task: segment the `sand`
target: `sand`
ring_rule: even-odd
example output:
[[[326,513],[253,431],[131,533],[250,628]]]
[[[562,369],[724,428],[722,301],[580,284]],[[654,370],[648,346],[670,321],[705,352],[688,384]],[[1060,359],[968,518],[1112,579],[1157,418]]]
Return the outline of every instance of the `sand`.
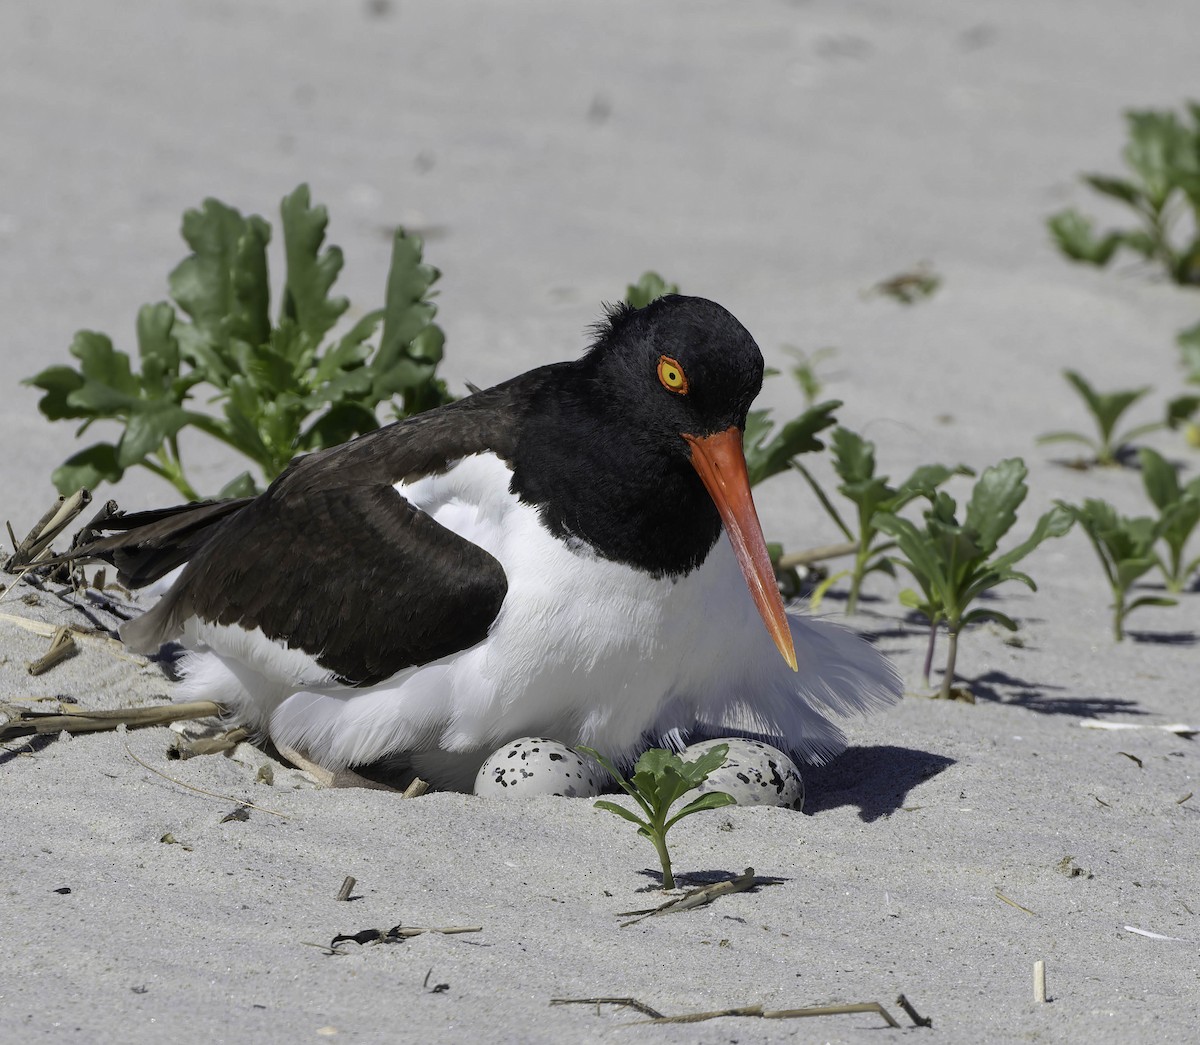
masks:
[[[444,373],[456,393],[577,352],[600,304],[649,267],[728,306],[755,334],[771,364],[787,366],[785,346],[838,348],[822,370],[843,422],[876,441],[882,472],[901,477],[920,463],[1028,461],[1030,494],[1015,536],[1056,498],[1105,497],[1128,513],[1145,510],[1136,472],[1067,470],[1036,435],[1086,421],[1059,371],[1075,366],[1102,388],[1155,386],[1131,420],[1151,421],[1183,386],[1172,337],[1200,317],[1200,298],[1129,262],[1101,271],[1068,265],[1047,240],[1044,216],[1072,203],[1115,220],[1075,179],[1080,170],[1116,171],[1127,107],[1175,107],[1195,91],[1195,4],[950,3],[422,3],[19,3],[0,8],[0,308],[5,316],[4,516],[23,533],[52,499],[49,471],[76,448],[71,425],[46,423],[20,379],[61,361],[77,328],[107,331],[129,350],[136,308],[165,294],[165,275],[183,254],[178,216],[209,194],[274,219],[278,198],[308,180],[349,260],[339,287],[363,308],[379,301],[395,222],[425,234],[448,342]],[[503,803],[444,793],[406,802],[385,791],[323,788],[253,749],[171,762],[168,728],[1,745],[0,1035],[7,1041],[873,1041],[1194,1041],[1200,970],[1200,806],[1196,741],[1159,727],[1200,723],[1197,664],[1200,595],[1134,614],[1127,642],[1111,641],[1107,589],[1084,536],[1072,532],[1027,560],[1041,590],[1001,587],[993,604],[1022,622],[1019,646],[987,625],[964,636],[957,670],[975,705],[907,697],[890,712],[850,723],[853,747],[833,765],[807,771],[807,810],[726,809],[682,822],[673,834],[677,870],[694,883],[753,868],[773,885],[621,929],[619,913],[653,904],[653,850],[626,825],[582,799]],[[0,700],[68,699],[90,709],[171,699],[162,671],[97,642],[39,678],[25,671],[48,641],[0,618]],[[907,1028],[889,1031],[877,1014],[636,1027],[629,1009],[550,1006],[551,998],[631,996],[667,1014],[760,1004],[769,1010],[878,1000]],[[925,631],[895,601],[900,584],[876,577],[852,626],[874,638],[918,690]],[[757,491],[767,535],[798,551],[839,538],[801,481],[777,477]],[[933,297],[910,308],[864,290],[925,260],[944,281]],[[482,929],[325,953],[333,936],[399,924]],[[200,438],[185,445],[197,485],[213,490],[243,466]],[[130,474],[110,495],[130,509],[173,503],[176,494],[150,473]],[[72,614],[55,595],[12,590],[0,612],[54,623]],[[771,380],[761,400],[786,417],[802,407],[794,384]],[[1194,476],[1200,459],[1169,432],[1146,439]],[[934,1027],[918,1031],[894,1002],[901,991]],[[1034,1003],[1033,967],[1046,962],[1049,1002]],[[845,598],[837,587],[820,611],[841,617]],[[347,874],[358,879],[351,902],[334,899]],[[247,820],[222,820],[241,802],[255,803]]]

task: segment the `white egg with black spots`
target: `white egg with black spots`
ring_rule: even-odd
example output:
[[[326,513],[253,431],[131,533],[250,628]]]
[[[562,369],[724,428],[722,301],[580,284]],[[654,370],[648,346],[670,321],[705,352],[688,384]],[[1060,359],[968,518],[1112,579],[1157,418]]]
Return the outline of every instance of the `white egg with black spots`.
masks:
[[[795,763],[787,754],[761,741],[737,737],[706,740],[687,747],[680,757],[691,762],[718,744],[728,744],[729,751],[724,765],[713,771],[696,790],[701,793],[725,792],[733,796],[738,806],[769,805],[799,810],[803,807],[804,793],[803,780]]]
[[[519,798],[542,796],[591,797],[599,795],[608,779],[605,771],[590,759],[558,741],[546,738],[529,737],[515,740],[496,750],[482,765],[475,780],[474,793],[482,797]]]

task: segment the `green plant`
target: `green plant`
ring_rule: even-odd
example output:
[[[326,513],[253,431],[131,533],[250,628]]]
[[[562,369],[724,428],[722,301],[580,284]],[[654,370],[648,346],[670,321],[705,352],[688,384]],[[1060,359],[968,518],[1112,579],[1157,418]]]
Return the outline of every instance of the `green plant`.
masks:
[[[857,526],[853,529],[848,526],[810,472],[797,461],[794,466],[806,478],[823,507],[856,550],[853,568],[829,579],[834,580],[848,572],[851,579],[847,605],[847,613],[856,613],[862,584],[867,575],[877,571],[894,575],[893,563],[886,553],[896,546],[893,542],[876,543],[879,533],[874,520],[880,513],[894,513],[919,496],[932,496],[934,490],[954,475],[974,475],[973,470],[961,465],[951,468],[940,465],[921,466],[897,487],[889,486],[888,477],[875,475],[875,444],[843,427],[839,427],[832,433],[831,444],[834,470],[842,481],[837,490],[855,506]]]
[[[818,368],[824,360],[831,358],[837,354],[837,349],[832,347],[819,348],[810,353],[791,345],[783,345],[784,351],[791,355],[795,361],[787,370],[800,388],[807,408],[813,406],[824,387],[824,382],[818,372]]]
[[[1115,641],[1123,641],[1125,618],[1134,610],[1144,606],[1173,606],[1177,600],[1161,596],[1142,596],[1128,602],[1129,592],[1134,582],[1154,567],[1158,561],[1153,549],[1158,537],[1157,521],[1148,517],[1129,518],[1119,515],[1110,503],[1096,499],[1088,499],[1080,506],[1058,502],[1080,525],[1089,538],[1098,557],[1112,593],[1113,631]]]
[[[667,295],[680,293],[678,285],[666,282],[658,273],[651,271],[646,271],[636,283],[628,285],[625,296],[626,302],[636,308],[642,308],[658,298]]]
[[[728,753],[728,744],[718,744],[695,760],[686,762],[668,750],[655,748],[644,752],[638,760],[630,779],[625,779],[610,761],[591,748],[581,747],[577,749],[594,758],[635,801],[644,813],[644,817],[611,801],[599,800],[594,804],[637,825],[638,833],[651,841],[660,859],[664,890],[673,889],[675,884],[666,837],[671,827],[684,817],[700,811],[714,809],[735,803],[735,798],[724,792],[708,792],[693,800],[671,817],[670,810],[686,793],[703,783],[711,773],[724,764]]]
[[[1160,513],[1155,528],[1156,535],[1167,548],[1166,558],[1155,553],[1154,560],[1163,574],[1168,590],[1173,593],[1182,592],[1191,576],[1200,566],[1200,555],[1189,561],[1185,559],[1186,547],[1200,520],[1200,477],[1193,478],[1185,487],[1180,485],[1174,468],[1152,449],[1142,448],[1140,455],[1143,482],[1147,495]]]
[[[1038,437],[1037,443],[1068,442],[1083,444],[1093,451],[1095,465],[1110,466],[1122,463],[1133,453],[1132,441],[1145,434],[1163,427],[1162,423],[1157,422],[1140,425],[1118,434],[1116,430],[1117,423],[1125,412],[1150,391],[1149,387],[1100,394],[1076,371],[1066,370],[1063,375],[1084,401],[1097,427],[1097,438],[1073,431],[1055,431]]]
[[[396,230],[383,308],[363,314],[339,339],[326,340],[350,306],[347,299],[329,294],[343,265],[342,251],[333,246],[322,249],[328,218],[325,207],[311,206],[308,187],[303,184],[281,202],[285,273],[278,319],[271,320],[267,250],[272,228],[261,216],[246,216],[213,198],[183,216],[182,235],[192,251],[169,275],[170,302],[144,305],[137,317],[138,367],[102,333],[79,331],[69,349],[81,367],[53,366],[24,382],[46,391],[38,406],[48,419],[82,419],[79,435],[97,420],[115,420],[125,426],[116,443],[99,442],[74,455],[52,474],[61,492],[119,480],[127,468],[141,465],[165,479],[189,500],[200,497],[184,471],[177,437],[186,426],[197,429],[251,458],[268,483],[298,453],[330,446],[378,426],[377,405],[398,396],[397,417],[418,412],[451,399],[436,373],[444,342],[429,291],[439,271],[423,263],[421,239]],[[206,385],[208,397],[222,406],[222,417],[185,406]],[[255,484],[248,471],[225,486],[219,497],[254,492]],[[368,343],[382,326],[377,347]]]
[[[1182,428],[1187,443],[1194,448],[1200,448],[1200,394],[1186,394],[1168,401],[1166,423],[1172,430]],[[1200,385],[1200,322],[1194,326],[1179,333],[1177,340],[1181,354],[1181,361],[1185,371],[1185,379],[1188,384]]]
[[[1072,514],[1059,506],[1041,516],[1027,539],[1003,554],[996,554],[1000,540],[1014,526],[1017,510],[1027,495],[1026,466],[1021,459],[1013,457],[983,471],[974,487],[962,521],[957,520],[957,503],[944,491],[932,492],[923,528],[894,513],[880,512],[875,517],[876,528],[894,539],[903,557],[894,560],[913,576],[922,592],[907,589],[901,592],[899,601],[925,616],[930,621],[930,641],[925,666],[925,679],[928,684],[934,641],[939,623],[945,623],[948,636],[948,650],[940,696],[950,698],[956,662],[958,635],[968,624],[989,619],[1014,632],[1017,623],[993,607],[969,608],[980,595],[1006,581],[1020,581],[1036,592],[1036,583],[1026,574],[1013,567],[1047,538],[1064,535],[1073,523]]]
[[[1190,102],[1183,120],[1173,111],[1135,111],[1126,113],[1129,138],[1122,155],[1133,178],[1088,174],[1081,179],[1095,191],[1132,209],[1138,227],[1095,234],[1092,220],[1069,208],[1048,218],[1049,229],[1060,249],[1073,260],[1100,266],[1107,265],[1118,249],[1124,248],[1149,261],[1159,262],[1176,283],[1200,285],[1200,105]]]
[[[799,454],[821,451],[825,444],[817,437],[818,433],[837,423],[833,413],[843,405],[840,400],[829,400],[808,408],[800,415],[775,430],[775,423],[767,409],[751,410],[748,416],[743,439],[748,475],[752,486],[783,472],[795,464],[795,459]]]

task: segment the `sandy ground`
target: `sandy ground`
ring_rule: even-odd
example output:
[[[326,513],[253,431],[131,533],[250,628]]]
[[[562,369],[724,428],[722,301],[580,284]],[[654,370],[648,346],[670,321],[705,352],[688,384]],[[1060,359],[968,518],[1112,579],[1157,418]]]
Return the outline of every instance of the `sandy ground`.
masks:
[[[380,300],[391,224],[423,231],[429,260],[440,266],[448,380],[482,385],[577,351],[599,305],[648,267],[725,304],[753,330],[771,363],[786,365],[785,344],[839,350],[824,372],[843,421],[878,442],[881,468],[896,477],[929,460],[984,466],[1014,454],[1029,461],[1031,494],[1017,532],[1056,497],[1103,496],[1131,513],[1142,505],[1136,474],[1064,470],[1034,436],[1085,421],[1059,370],[1074,365],[1104,388],[1155,385],[1134,420],[1151,420],[1180,385],[1172,337],[1197,316],[1197,298],[1136,267],[1086,271],[1064,263],[1046,240],[1044,215],[1071,202],[1100,210],[1074,180],[1079,170],[1115,170],[1126,107],[1171,107],[1200,92],[1194,56],[1200,11],[1191,0],[1072,2],[551,3],[80,2],[0,6],[0,311],[5,317],[4,516],[23,532],[52,498],[48,472],[75,448],[70,425],[45,423],[19,379],[65,359],[76,328],[105,330],[129,347],[136,307],[165,293],[165,274],[182,257],[178,215],[208,195],[272,217],[279,198],[304,179],[332,212],[331,236],[349,258],[341,288],[364,307]],[[407,803],[381,791],[320,789],[282,765],[262,784],[256,751],[170,762],[165,728],[0,747],[0,1035],[7,1041],[785,1041],[1194,1041],[1200,973],[1200,806],[1196,742],[1155,727],[1200,721],[1196,666],[1200,595],[1134,615],[1129,642],[1110,641],[1106,589],[1085,539],[1076,532],[1028,560],[1042,590],[1000,589],[998,605],[1023,623],[1020,647],[985,627],[963,639],[958,674],[979,698],[974,706],[907,699],[889,713],[852,724],[854,745],[835,765],[809,771],[806,816],[776,809],[724,810],[685,821],[673,835],[678,869],[702,879],[752,866],[776,883],[693,912],[618,928],[618,912],[648,905],[652,850],[624,824],[579,799],[507,804],[442,793]],[[47,641],[1,619],[1,699],[69,698],[88,708],[156,702],[172,693],[161,673],[96,642],[38,679],[25,672]],[[934,1028],[887,1030],[876,1014],[627,1028],[636,1013],[549,1005],[555,997],[633,996],[668,1014],[754,1004],[773,1009],[879,1000],[899,1018],[903,991]],[[759,490],[767,534],[799,549],[838,537],[800,482],[777,478]],[[924,645],[885,578],[851,624],[874,637],[915,683]],[[329,956],[319,947],[337,934],[400,924],[483,928]],[[945,280],[933,298],[909,309],[863,290],[924,260]],[[199,485],[214,489],[242,466],[201,442],[188,446]],[[174,492],[145,472],[115,489],[126,509],[172,502]],[[0,612],[53,622],[68,612],[51,593],[32,604],[16,589]],[[763,402],[797,413],[797,390],[783,377],[768,384]],[[1167,434],[1149,440],[1195,475],[1198,458]],[[1050,1002],[1033,1003],[1033,963],[1047,962]],[[264,807],[245,821],[221,821],[242,800]],[[1122,732],[1080,728],[1085,718],[1142,727]],[[333,898],[346,874],[359,880],[351,903]]]

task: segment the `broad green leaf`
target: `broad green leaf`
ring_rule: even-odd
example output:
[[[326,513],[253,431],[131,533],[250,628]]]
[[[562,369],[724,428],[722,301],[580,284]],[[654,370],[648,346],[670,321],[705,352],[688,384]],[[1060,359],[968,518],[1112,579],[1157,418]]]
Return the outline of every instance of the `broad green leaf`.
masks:
[[[284,292],[282,318],[293,319],[312,345],[318,345],[350,305],[346,298],[329,296],[344,262],[341,250],[334,246],[321,250],[328,221],[327,209],[322,206],[311,206],[308,186],[303,183],[280,202],[287,271]]]
[[[172,332],[176,317],[174,308],[170,304],[161,302],[141,307],[137,317],[136,330],[141,366],[141,382],[144,390],[161,393],[168,391],[179,376],[180,355],[178,343]]]
[[[419,236],[407,234],[404,229],[397,229],[393,241],[391,261],[387,280],[381,341],[376,363],[385,372],[408,353],[410,343],[432,322],[436,312],[436,306],[426,299],[431,286],[441,276],[436,268],[422,263],[422,241]]]
[[[1077,212],[1069,209],[1052,216],[1046,223],[1060,250],[1073,260],[1102,267],[1108,264],[1120,243],[1120,235],[1110,232],[1099,238],[1095,235],[1091,221]]]
[[[1102,175],[1084,175],[1082,180],[1098,192],[1136,207],[1143,199],[1143,195],[1138,186],[1126,180]]]
[[[1075,518],[1072,512],[1061,506],[1056,506],[1045,513],[1038,519],[1029,537],[1012,549],[994,559],[991,563],[995,569],[1003,571],[1008,569],[1031,552],[1046,539],[1062,537],[1074,526]]]
[[[225,484],[217,494],[215,499],[224,500],[255,496],[260,492],[249,472],[244,470],[237,477]]]
[[[257,302],[240,300],[240,295],[250,293],[250,286],[255,278],[250,260],[255,242],[270,232],[260,218],[245,219],[237,210],[209,197],[199,209],[185,211],[181,233],[193,252],[174,269],[169,278],[171,297],[192,320],[198,339],[210,349],[208,361],[212,372],[211,379],[221,381],[228,340],[232,331],[255,326],[249,317],[254,311]],[[265,255],[261,286],[254,291],[255,295],[265,292]]]
[[[73,455],[52,472],[52,482],[60,494],[67,495],[81,488],[92,490],[103,482],[117,482],[122,477],[124,469],[117,464],[115,446],[99,442]]]
[[[270,306],[270,285],[266,250],[271,237],[271,227],[265,220],[255,214],[246,219],[235,244],[230,276],[232,297],[228,329],[229,335],[252,345],[261,345],[269,340],[271,333]]]
[[[1019,628],[1016,622],[1006,615],[997,610],[989,608],[979,608],[969,612],[962,617],[963,626],[989,620],[995,622],[1011,632],[1016,632]]]
[[[804,453],[819,451],[825,446],[816,434],[836,422],[833,412],[842,406],[841,401],[830,400],[809,408],[801,415],[784,424],[769,440],[756,442],[747,448],[747,469],[752,486],[787,469],[794,458]]]
[[[614,802],[606,800],[596,800],[593,807],[611,812],[637,825],[642,829],[647,829],[650,825],[644,820],[633,812]]]
[[[49,420],[71,419],[89,416],[89,411],[70,402],[70,395],[84,385],[84,378],[79,372],[69,366],[57,365],[45,369],[32,378],[25,379],[22,383],[43,389],[46,393],[38,402],[39,409]]]
[[[692,788],[704,782],[711,773],[722,766],[728,758],[729,744],[717,744],[697,758],[690,761],[680,761],[680,774]]]
[[[1178,600],[1169,597],[1161,596],[1143,596],[1137,598],[1128,604],[1125,611],[1127,614],[1135,609],[1146,606],[1169,607],[1178,605]]]
[[[314,387],[336,378],[340,372],[360,368],[370,357],[372,349],[367,341],[374,333],[383,317],[383,310],[379,309],[368,313],[358,320],[347,334],[333,348],[326,350],[318,361],[312,377]]]
[[[1154,450],[1149,448],[1142,448],[1139,452],[1143,483],[1147,494],[1152,502],[1161,512],[1178,501],[1180,497],[1180,489],[1174,468],[1166,462],[1164,458]]]
[[[974,470],[964,465],[959,465],[952,468],[938,464],[919,467],[905,480],[900,484],[896,491],[897,499],[895,507],[900,507],[918,496],[927,496],[954,476],[975,476]]]
[[[1161,210],[1174,187],[1175,171],[1188,166],[1188,153],[1194,149],[1191,136],[1173,111],[1132,111],[1127,114],[1129,141],[1124,151],[1126,162],[1141,176],[1150,206],[1156,211]]]
[[[835,429],[830,438],[833,467],[837,475],[847,484],[867,481],[875,478],[875,467],[874,444],[848,429],[840,426]],[[886,477],[882,481],[886,483]]]
[[[123,469],[133,466],[158,450],[166,440],[173,438],[189,421],[188,413],[177,404],[164,400],[142,400],[128,418],[125,430],[117,446],[117,465]]]
[[[666,822],[664,829],[668,829],[681,819],[694,813],[725,807],[731,805],[736,805],[736,799],[730,794],[723,792],[708,792],[698,797],[684,806]]]
[[[980,550],[986,556],[995,551],[1000,540],[1015,523],[1017,509],[1024,500],[1028,491],[1024,481],[1027,474],[1026,466],[1021,458],[1010,458],[984,470],[976,483],[965,511],[965,527],[976,534]]]
[[[642,308],[658,298],[666,295],[679,294],[678,286],[663,279],[658,273],[649,270],[641,276],[638,282],[627,287],[625,298],[626,302],[636,308]]]

